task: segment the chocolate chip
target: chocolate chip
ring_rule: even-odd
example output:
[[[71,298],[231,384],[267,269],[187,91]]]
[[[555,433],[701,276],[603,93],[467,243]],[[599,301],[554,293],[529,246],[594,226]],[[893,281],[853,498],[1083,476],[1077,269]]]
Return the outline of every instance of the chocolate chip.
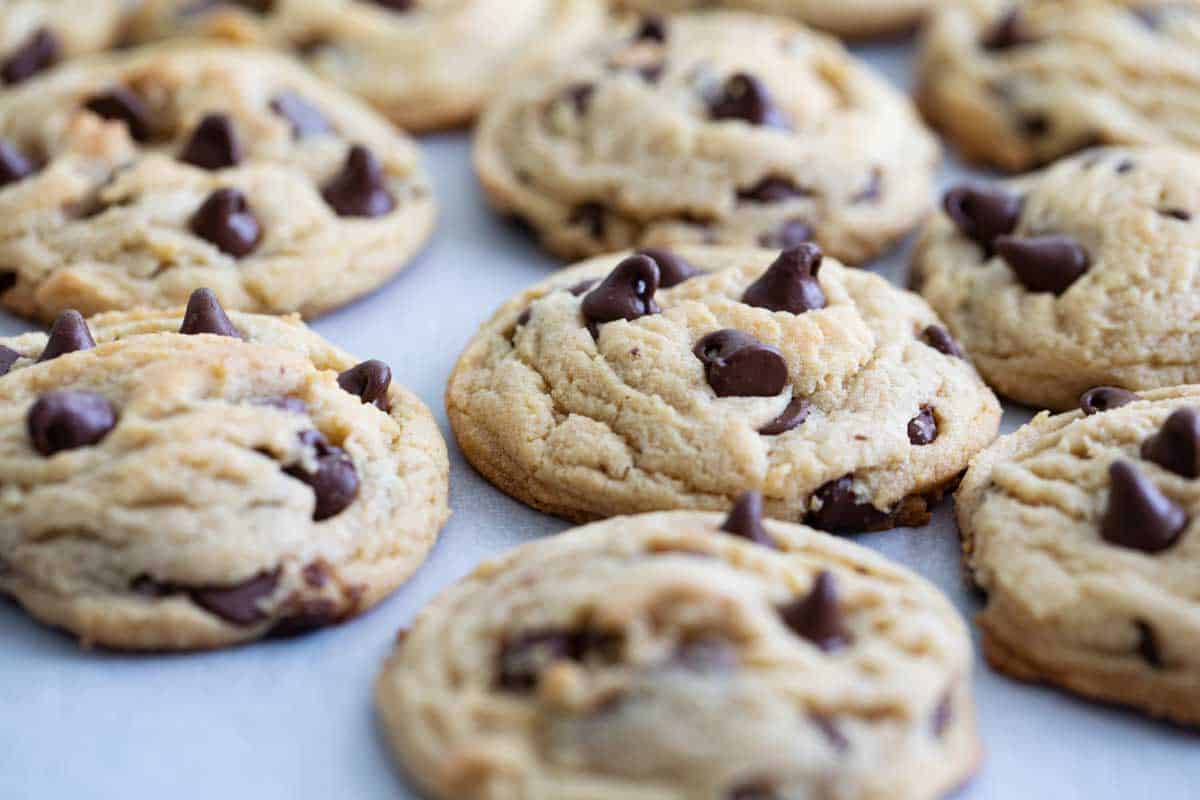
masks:
[[[814,237],[812,227],[803,219],[796,218],[785,221],[775,228],[760,234],[758,238],[759,245],[768,249],[779,249],[784,250],[794,248],[803,243],[812,241]]]
[[[931,406],[922,406],[917,416],[910,420],[907,426],[908,439],[913,446],[922,446],[930,444],[938,437],[938,425]]]
[[[273,594],[279,582],[279,570],[262,573],[240,584],[229,587],[210,587],[193,589],[188,592],[192,601],[212,614],[237,626],[250,626],[263,620],[269,615],[260,608],[260,601]]]
[[[759,429],[758,434],[766,436],[773,436],[782,434],[795,428],[804,423],[811,410],[811,402],[799,397],[793,397],[782,413],[770,422]]]
[[[745,291],[741,300],[748,305],[775,311],[783,311],[799,314],[826,307],[826,297],[817,278],[823,259],[823,254],[819,246],[813,243],[804,243],[782,252],[762,276]]]
[[[1184,509],[1167,497],[1131,463],[1117,460],[1110,467],[1111,489],[1107,508],[1102,521],[1101,534],[1106,541],[1116,545],[1149,553],[1157,553],[1172,546],[1187,526],[1188,519]]]
[[[395,200],[386,185],[386,176],[380,163],[369,149],[356,144],[351,149],[340,172],[331,179],[322,190],[322,195],[328,204],[339,216],[373,218],[385,215],[395,208]]]
[[[36,171],[36,166],[10,142],[4,139],[0,139],[0,187],[22,180]]]
[[[240,190],[228,187],[215,190],[205,201],[191,219],[190,228],[193,233],[211,243],[223,252],[236,258],[244,257],[255,250],[261,239],[262,233],[260,224],[248,205],[245,195]]]
[[[587,231],[591,238],[598,240],[604,238],[606,227],[606,210],[601,204],[590,202],[575,207],[570,213],[567,223],[572,226],[583,226]]]
[[[788,373],[787,365],[780,351],[743,332],[732,329],[724,329],[705,335],[696,345],[693,352],[704,365],[707,381],[718,397],[773,397],[782,392],[787,385]]]
[[[981,43],[985,50],[992,51],[1001,51],[1033,43],[1037,41],[1029,29],[1023,14],[1018,8],[1013,8],[1001,17],[984,33]]]
[[[302,569],[301,574],[306,584],[310,587],[316,589],[320,589],[324,587],[328,581],[330,574],[327,564],[322,560],[318,560],[307,565]]]
[[[624,260],[602,281],[584,297],[581,307],[584,318],[592,328],[594,336],[598,325],[617,320],[634,320],[647,315],[657,314],[661,311],[654,298],[660,279],[659,269],[655,261],[645,255],[634,255]]]
[[[782,800],[781,795],[777,794],[774,786],[770,781],[762,780],[754,780],[749,782],[739,784],[728,791],[725,796],[725,800]]]
[[[270,102],[271,111],[288,120],[291,124],[293,135],[298,140],[311,135],[322,135],[331,133],[333,128],[319,110],[298,94],[288,91],[277,94]]]
[[[18,352],[5,346],[0,345],[0,377],[7,375],[15,363],[21,357]]]
[[[1157,210],[1159,214],[1166,217],[1183,222],[1190,222],[1192,218],[1192,214],[1185,210],[1176,208],[1165,208]]]
[[[315,472],[308,472],[301,463],[285,469],[285,473],[307,484],[313,489],[316,501],[313,516],[314,521],[321,521],[333,517],[345,510],[357,497],[359,490],[359,481],[354,463],[348,454],[340,448],[331,445],[319,431],[311,430],[300,433],[301,441],[315,450],[317,464]]]
[[[337,381],[342,389],[361,398],[364,404],[372,404],[384,412],[390,411],[390,404],[388,394],[392,376],[390,368],[384,362],[372,359],[361,363],[339,374]]]
[[[564,90],[563,95],[571,104],[578,116],[585,116],[590,108],[591,102],[595,92],[595,85],[591,83],[577,83],[568,87]]]
[[[127,88],[118,86],[87,100],[83,107],[104,119],[124,122],[131,137],[137,142],[146,142],[151,136],[151,128],[149,111],[139,96]]]
[[[1138,640],[1137,651],[1141,658],[1150,666],[1155,669],[1163,669],[1164,663],[1156,636],[1152,627],[1144,621],[1138,620],[1134,624],[1138,632]]]
[[[1090,389],[1080,396],[1080,408],[1086,416],[1090,416],[1117,408],[1140,399],[1139,395],[1121,388],[1108,386],[1101,386]]]
[[[764,84],[757,77],[744,73],[738,73],[727,79],[709,105],[710,117],[715,120],[735,119],[744,121],[753,125],[788,128],[789,124],[781,110],[777,108]]]
[[[403,12],[408,11],[414,8],[416,4],[416,0],[372,0],[375,4],[395,12]]]
[[[96,444],[106,437],[116,424],[116,413],[110,402],[102,395],[84,391],[56,391],[41,396],[30,409],[26,417],[27,431],[34,449],[44,456],[50,456],[58,452]]]
[[[999,236],[1009,234],[1016,228],[1022,208],[1022,198],[998,186],[992,187],[961,185],[947,191],[943,198],[943,209],[963,234],[981,245],[990,253],[993,242]]]
[[[1032,292],[1049,292],[1060,295],[1089,269],[1089,258],[1082,246],[1072,237],[1061,235],[1050,235],[1033,237],[1000,236],[993,243],[1000,256],[1009,264],[1019,281]]]
[[[532,318],[532,308],[526,308],[521,312],[516,321],[516,327],[522,327],[528,324]]]
[[[830,652],[845,646],[849,639],[838,597],[834,578],[827,570],[818,574],[809,594],[778,610],[784,622],[793,632],[815,644],[823,651]]]
[[[679,256],[667,250],[652,248],[639,250],[637,254],[648,257],[656,263],[659,269],[659,287],[664,289],[673,287],[703,273],[703,271],[695,267]]]
[[[1142,458],[1150,461],[1173,473],[1189,479],[1200,477],[1200,408],[1186,407],[1174,411],[1166,420],[1158,433],[1148,438],[1141,447]]]
[[[931,325],[922,330],[921,338],[924,343],[947,356],[963,359],[967,357],[959,344],[943,326]]]
[[[185,335],[209,334],[237,338],[244,338],[241,333],[231,321],[211,289],[201,288],[194,291],[189,298],[179,333]]]
[[[833,719],[829,715],[820,713],[810,713],[809,718],[820,731],[837,753],[846,752],[851,744]]]
[[[953,694],[952,690],[947,690],[944,694],[935,708],[931,717],[931,728],[935,737],[940,738],[944,735],[954,717]]]
[[[881,511],[869,502],[861,502],[853,490],[853,476],[845,475],[818,488],[813,496],[821,503],[820,508],[810,512],[806,520],[809,525],[818,529],[838,533],[859,532],[879,527],[888,521],[891,515],[887,512]]]
[[[183,149],[179,157],[181,161],[208,170],[216,170],[235,166],[242,161],[242,151],[231,120],[226,114],[214,113],[204,116]]]
[[[36,74],[52,66],[58,61],[60,49],[57,38],[49,29],[41,28],[36,31],[7,58],[0,69],[0,76],[6,84],[11,85],[21,83]]]
[[[60,314],[52,325],[47,342],[36,363],[42,363],[72,352],[89,350],[95,347],[95,342],[86,322],[80,313],[72,309],[68,309]]]
[[[1126,174],[1134,170],[1136,165],[1132,160],[1125,159],[1117,164],[1115,171],[1119,174]]]
[[[1023,131],[1028,135],[1034,137],[1042,137],[1049,133],[1052,127],[1052,121],[1046,114],[1034,112],[1025,114],[1020,118],[1019,123]]]
[[[749,540],[758,544],[773,548],[776,544],[763,525],[763,499],[761,493],[756,491],[748,491],[738,497],[720,530]]]
[[[778,203],[797,198],[811,196],[810,190],[797,184],[789,178],[778,176],[767,176],[748,188],[737,190],[737,198],[742,201],[766,204]]]
[[[353,614],[353,610],[347,611],[340,608],[333,600],[323,597],[310,598],[301,596],[293,596],[286,601],[282,611],[284,616],[271,627],[268,636],[272,638],[290,638],[339,623]]]
[[[0,295],[15,287],[18,281],[18,276],[16,272],[11,270],[0,270]]]
[[[543,671],[556,661],[577,660],[579,648],[578,635],[568,631],[546,630],[526,634],[503,643],[498,656],[496,685],[501,690],[524,693],[535,689]]]
[[[665,63],[660,62],[639,67],[637,70],[638,75],[647,83],[654,84],[660,80],[665,68]]]
[[[600,283],[600,279],[587,279],[576,284],[568,288],[569,293],[577,297],[584,295],[594,287]],[[660,274],[660,282],[661,280],[661,272]]]
[[[663,17],[656,15],[648,15],[642,18],[640,25],[634,36],[635,41],[653,41],[661,43],[666,41],[667,37],[667,27],[666,22]]]

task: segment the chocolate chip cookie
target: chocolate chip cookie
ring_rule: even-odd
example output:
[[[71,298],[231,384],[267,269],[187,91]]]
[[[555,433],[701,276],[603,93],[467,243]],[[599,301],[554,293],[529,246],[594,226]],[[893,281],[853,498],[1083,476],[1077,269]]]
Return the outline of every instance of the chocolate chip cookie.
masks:
[[[1020,679],[1050,682],[1091,697],[1134,706],[1184,724],[1200,724],[1200,585],[1196,578],[1200,555],[1200,387],[1186,385],[1135,394],[1106,387],[1087,393],[1077,411],[1051,416],[1044,414],[983,452],[968,471],[956,500],[968,569],[989,600],[978,621],[984,632],[984,652],[995,667]]]
[[[651,21],[626,20],[585,53],[558,68],[506,87],[481,118],[475,146],[476,171],[496,208],[526,221],[550,251],[569,258],[640,246],[699,244],[780,248],[815,240],[834,257],[855,265],[877,254],[915,224],[927,210],[939,149],[904,96],[849,55],[838,42],[783,19],[727,12],[680,15]]]
[[[432,230],[435,206],[414,144],[369,109],[280,56],[249,49],[180,45],[78,60],[0,94],[0,302],[17,313],[49,320],[68,307],[89,314],[107,310],[180,305],[199,286],[210,286],[228,308],[257,312],[320,314],[377,287],[411,259]]]
[[[362,97],[402,127],[415,130],[440,128],[468,122],[497,87],[512,79],[513,73],[570,52],[606,24],[603,0],[257,0],[253,2],[219,2],[215,0],[148,0],[136,27],[138,36],[146,40],[179,33],[205,34],[278,48],[293,54],[327,80]]]
[[[87,644],[149,651],[210,648],[337,623],[377,604],[422,562],[447,514],[447,454],[435,422],[420,400],[392,382],[389,368],[380,361],[357,362],[307,329],[296,317],[273,317],[223,311],[210,291],[198,290],[185,309],[104,314],[87,321],[74,310],[61,314],[49,334],[33,333],[0,341],[0,593],[10,595],[42,622],[67,629]]]
[[[624,513],[682,508],[720,510],[749,488],[764,492],[770,516],[841,533],[924,523],[929,506],[998,431],[999,404],[925,302],[876,276],[823,258],[817,245],[805,244],[786,251],[696,248],[604,256],[570,269],[508,301],[471,341],[450,378],[446,400],[450,422],[466,457],[493,484],[531,506],[578,522]]]
[[[995,389],[1022,403],[1059,410],[1073,408],[1081,392],[1095,385],[1110,384],[1138,390],[1200,381],[1200,278],[1196,274],[1196,254],[1200,249],[1200,154],[1165,147],[1100,149],[1065,160],[1041,173],[1002,183],[973,183],[954,187],[944,195],[942,212],[928,224],[915,251],[913,280]]]
[[[743,10],[792,18],[819,29],[847,38],[861,38],[906,32],[915,28],[928,9],[934,5],[933,0],[617,0],[617,7],[652,14],[683,11],[687,9],[720,7]]]
[[[122,41],[131,14],[138,0],[6,0],[0,10],[0,85],[7,87],[15,86],[67,59],[108,49]]]
[[[708,513],[677,511],[613,519],[532,543],[486,563],[423,610],[385,666],[377,685],[377,702],[392,744],[409,773],[433,798],[678,798],[682,800],[773,798],[938,798],[968,778],[979,758],[970,683],[972,649],[963,623],[944,597],[923,579],[858,546],[791,524],[755,521],[771,538],[769,546],[718,531],[744,523]]]
[[[920,105],[930,120],[940,127],[968,158],[1013,170],[1026,170],[1089,146],[1107,144],[1175,144],[1200,150],[1200,0],[968,0],[938,4],[926,31],[918,63]]]

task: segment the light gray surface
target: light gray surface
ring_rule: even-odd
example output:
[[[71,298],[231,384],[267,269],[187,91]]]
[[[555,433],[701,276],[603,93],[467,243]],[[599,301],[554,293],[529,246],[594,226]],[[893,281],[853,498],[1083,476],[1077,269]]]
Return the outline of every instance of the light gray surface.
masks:
[[[81,651],[72,639],[38,626],[12,604],[0,603],[0,800],[141,799],[367,800],[416,798],[391,764],[371,707],[372,682],[397,630],[440,590],[486,557],[533,538],[563,530],[567,524],[527,509],[494,489],[472,471],[451,442],[451,519],[430,559],[409,584],[369,615],[346,625],[296,640],[266,642],[222,652],[182,656],[128,656]],[[316,323],[317,330],[355,354],[388,360],[398,380],[416,391],[433,410],[448,437],[441,395],[455,359],[480,322],[504,299],[547,275],[554,264],[487,211],[471,173],[466,135],[431,136],[425,142],[444,215],[433,246],[407,272],[373,296]],[[957,796],[963,800],[1196,798],[1200,781],[1200,737],[1162,724],[999,677],[980,663],[974,677],[987,758],[977,779]],[[957,540],[947,503],[927,528],[865,535],[856,540],[915,569],[938,584],[969,618],[979,606],[960,581]],[[860,50],[902,84],[907,82],[907,51],[902,45]],[[872,267],[898,282],[905,275],[903,253]],[[10,317],[0,317],[0,333],[11,334],[30,327]],[[1009,409],[1005,430],[1028,418],[1028,411]]]

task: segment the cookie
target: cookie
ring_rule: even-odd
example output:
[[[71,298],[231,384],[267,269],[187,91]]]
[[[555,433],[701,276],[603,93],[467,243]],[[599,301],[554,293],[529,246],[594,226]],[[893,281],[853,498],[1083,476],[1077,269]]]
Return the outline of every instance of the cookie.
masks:
[[[37,619],[75,634],[86,644],[145,651],[211,648],[338,623],[373,606],[400,584],[423,560],[447,515],[447,451],[430,413],[416,397],[393,383],[382,361],[357,362],[310,331],[294,316],[281,318],[223,311],[211,293],[201,289],[184,309],[104,314],[86,321],[74,311],[62,314],[49,334],[33,333],[0,341],[0,591],[13,597]]]
[[[471,120],[488,97],[517,71],[569,53],[606,24],[603,0],[275,0],[271,2],[224,3],[206,0],[148,0],[135,28],[139,38],[151,40],[178,33],[202,34],[274,47],[293,54],[330,82],[359,95],[403,128],[422,131],[457,125]]]
[[[136,0],[6,0],[0,13],[0,85],[7,87],[18,85],[67,59],[108,49],[122,41]]]
[[[1088,697],[1134,706],[1150,714],[1190,725],[1200,724],[1200,621],[1196,575],[1200,560],[1200,386],[1187,386],[1152,390],[1139,395],[1107,387],[1087,394],[1080,410],[1053,416],[1043,413],[1015,433],[999,440],[976,459],[957,494],[957,510],[967,566],[975,582],[987,593],[987,605],[977,620],[984,633],[984,652],[994,667],[1019,679],[1052,683]]]
[[[722,510],[749,488],[764,492],[770,516],[841,533],[924,523],[929,506],[996,434],[1001,412],[997,401],[924,302],[878,277],[823,258],[818,247],[808,244],[783,252],[747,249],[693,248],[605,256],[581,264],[510,299],[471,340],[449,380],[446,399],[449,419],[465,456],[485,477],[504,491],[535,508],[576,521],[636,512],[677,509]]]
[[[835,0],[617,0],[618,7],[651,14],[683,11],[687,9],[720,7],[743,10],[792,18],[811,26],[842,37],[855,39],[908,32],[916,27],[925,14],[934,4],[931,0],[850,0],[846,3]]]
[[[377,287],[410,260],[430,234],[436,212],[415,145],[355,99],[323,84],[289,59],[249,49],[181,45],[76,60],[0,95],[0,302],[16,312],[48,321],[69,307],[87,314],[138,307],[168,308],[182,304],[196,287],[210,286],[228,308],[255,312],[321,314]]]
[[[750,518],[780,550],[720,531],[747,521],[708,513],[676,511],[613,519],[532,543],[486,563],[423,610],[387,662],[377,684],[377,703],[395,751],[412,777],[434,798],[746,798],[938,798],[968,778],[979,758],[970,688],[972,650],[964,625],[946,599],[923,579],[860,547],[799,526]]]
[[[627,19],[587,52],[558,68],[513,84],[498,95],[481,119],[475,141],[476,170],[494,206],[532,226],[546,248],[567,259],[633,247],[696,244],[781,248],[814,239],[833,256],[855,265],[882,251],[918,222],[928,207],[940,148],[916,117],[907,98],[853,58],[836,41],[779,18],[719,12],[673,16],[650,24]]]
[[[1200,249],[1200,154],[1165,147],[1100,149],[1065,160],[1043,172],[996,184],[963,184],[945,193],[942,212],[929,222],[915,250],[912,280],[974,360],[986,380],[1001,393],[1029,405],[1060,410],[1074,407],[1081,393],[1094,385],[1111,384],[1131,389],[1153,388],[1200,381],[1200,280],[1195,273],[1195,255]]]
[[[1020,172],[1094,145],[1179,145],[1200,151],[1200,0],[967,0],[935,6],[918,57],[918,100],[923,111],[969,159]]]

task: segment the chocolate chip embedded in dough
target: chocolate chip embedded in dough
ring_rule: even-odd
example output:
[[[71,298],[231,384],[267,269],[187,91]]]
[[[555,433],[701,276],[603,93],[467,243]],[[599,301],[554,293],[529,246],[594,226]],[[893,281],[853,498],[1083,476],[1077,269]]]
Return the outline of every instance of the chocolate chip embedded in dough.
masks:
[[[1148,553],[1158,553],[1174,545],[1187,526],[1188,518],[1184,509],[1168,497],[1130,462],[1117,460],[1110,467],[1110,490],[1108,504],[1101,522],[1101,537],[1115,545]]]
[[[105,438],[117,424],[116,410],[104,396],[92,392],[71,390],[51,392],[40,397],[29,410],[26,417],[26,426],[33,448],[43,456],[50,456],[62,451],[75,449],[96,444]]]
[[[708,334],[697,343],[693,352],[704,365],[707,381],[718,397],[772,397],[782,392],[787,385],[788,373],[787,365],[779,350],[763,343],[751,335],[732,329],[725,329]]]

